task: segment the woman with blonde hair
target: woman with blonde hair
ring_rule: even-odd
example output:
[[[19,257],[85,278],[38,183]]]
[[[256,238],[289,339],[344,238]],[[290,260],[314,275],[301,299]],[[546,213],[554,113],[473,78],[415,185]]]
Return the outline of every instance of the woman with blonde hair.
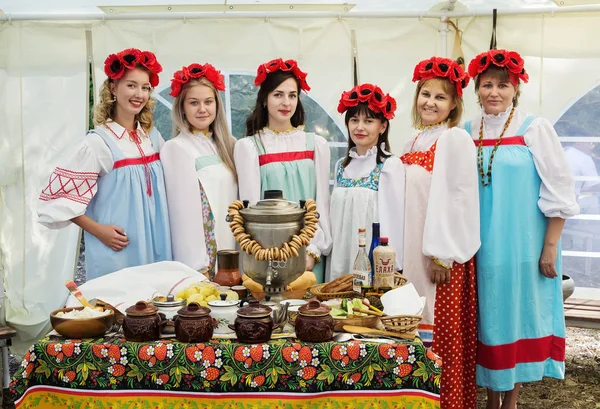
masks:
[[[155,103],[151,96],[152,89],[158,85],[158,75],[163,69],[152,52],[135,49],[127,49],[116,54],[109,55],[104,64],[104,71],[108,77],[101,86],[99,102],[95,107],[94,118],[95,127],[51,175],[48,185],[43,189],[38,202],[39,222],[50,228],[63,228],[73,222],[85,231],[86,272],[88,280],[125,268],[172,259],[170,233],[163,170],[158,154],[164,142],[159,132],[153,125],[152,109]]]
[[[463,89],[468,85],[469,77],[455,61],[445,58],[434,57],[420,62],[415,68],[413,79],[417,84],[412,111],[414,125],[420,132],[410,141],[401,160],[406,164],[404,250],[404,274],[422,296],[427,298],[419,331],[425,344],[432,343],[432,350],[441,357],[443,364],[440,392],[440,408],[476,409],[475,369],[477,333],[476,328],[477,299],[475,285],[474,255],[479,247],[479,210],[475,148],[469,135],[457,126],[461,119]]]
[[[210,64],[193,63],[174,73],[171,83],[171,96],[175,97],[172,113],[173,127],[173,138],[166,143],[161,153],[161,158],[164,167],[173,245],[174,260],[179,261],[199,271],[214,272],[217,249],[235,249],[235,240],[225,220],[228,205],[238,197],[237,179],[233,158],[234,139],[229,132],[222,100],[218,92],[226,90],[222,74]]]
[[[521,382],[537,381],[547,377],[564,378],[565,332],[561,272],[562,265],[560,239],[565,220],[579,213],[579,207],[576,201],[573,177],[558,137],[552,125],[545,119],[530,115],[518,107],[521,84],[529,81],[523,58],[515,51],[491,49],[476,56],[469,64],[469,74],[473,77],[481,111],[473,120],[465,123],[465,129],[471,134],[478,153],[477,167],[480,175],[479,191],[481,220],[481,248],[477,256],[479,311],[479,338],[477,358],[477,385],[487,388],[487,409],[516,409]],[[501,391],[506,392],[501,403]]]

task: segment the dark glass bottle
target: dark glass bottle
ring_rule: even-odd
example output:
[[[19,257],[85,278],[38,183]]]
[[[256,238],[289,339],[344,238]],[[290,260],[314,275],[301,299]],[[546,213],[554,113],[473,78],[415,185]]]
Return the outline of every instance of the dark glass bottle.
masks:
[[[370,247],[369,253],[368,255],[371,266],[371,271],[373,275],[374,273],[374,263],[373,252],[376,247],[379,246],[380,242],[380,224],[378,223],[373,223],[372,226],[372,241]]]

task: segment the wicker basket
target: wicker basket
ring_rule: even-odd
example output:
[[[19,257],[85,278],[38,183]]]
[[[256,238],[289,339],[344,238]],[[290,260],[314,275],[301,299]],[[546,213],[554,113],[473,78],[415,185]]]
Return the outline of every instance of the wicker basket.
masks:
[[[386,316],[380,317],[380,320],[384,326],[387,331],[390,331],[402,333],[414,333],[416,330],[423,316],[417,315],[396,315],[394,316]]]
[[[308,291],[313,295],[317,297],[321,301],[323,301],[338,298],[352,298],[358,295],[353,291],[349,291],[329,293],[324,293],[320,290],[328,283],[323,283],[325,284],[320,284],[310,287]]]
[[[401,274],[396,272],[394,275],[394,288],[397,288],[405,285],[408,281],[408,279],[404,276]]]

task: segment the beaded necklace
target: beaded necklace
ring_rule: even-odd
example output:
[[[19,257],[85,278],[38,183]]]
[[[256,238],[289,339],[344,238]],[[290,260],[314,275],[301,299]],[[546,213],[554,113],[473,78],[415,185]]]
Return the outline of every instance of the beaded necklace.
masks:
[[[492,164],[495,153],[498,148],[505,133],[511,122],[515,109],[514,105],[510,113],[508,118],[500,135],[497,140],[491,153],[490,158],[488,165],[487,174],[484,175],[483,168],[483,137],[484,119],[482,116],[481,123],[479,132],[478,155],[478,163],[477,163],[482,185],[487,186],[491,183],[492,169]]]
[[[428,125],[418,125],[416,128],[419,130],[425,131],[445,124],[448,122],[448,119],[444,120],[434,124]]]

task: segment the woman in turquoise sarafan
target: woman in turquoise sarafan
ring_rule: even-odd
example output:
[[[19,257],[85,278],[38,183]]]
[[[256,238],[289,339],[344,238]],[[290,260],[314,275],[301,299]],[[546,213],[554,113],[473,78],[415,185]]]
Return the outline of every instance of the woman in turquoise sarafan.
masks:
[[[520,83],[528,81],[523,59],[516,51],[490,50],[475,57],[469,65],[469,73],[475,80],[475,90],[482,108],[481,113],[464,127],[472,136],[478,151],[478,169],[480,176],[481,247],[476,257],[479,307],[477,384],[488,389],[487,409],[497,408],[512,409],[516,407],[520,383],[540,380],[545,377],[564,378],[565,328],[562,294],[560,237],[565,219],[579,213],[574,192],[574,181],[556,132],[547,120],[528,114],[517,108],[520,92]],[[502,403],[500,397],[501,390],[507,392]]]
[[[295,61],[278,58],[258,67],[255,85],[260,86],[254,110],[246,121],[247,137],[237,142],[234,152],[235,165],[237,170],[239,185],[239,195],[241,200],[247,200],[252,204],[262,199],[265,190],[282,190],[285,200],[296,201],[310,199],[316,200],[320,217],[316,234],[307,248],[307,270],[312,270],[316,262],[320,261],[321,255],[328,255],[332,245],[329,216],[329,190],[330,150],[326,140],[323,137],[304,131],[305,115],[299,92],[311,90],[306,81],[306,73],[302,72]]]
[[[99,100],[94,113],[95,128],[75,146],[73,151],[61,158],[40,196],[37,209],[40,223],[50,228],[63,228],[73,222],[85,231],[86,275],[88,280],[126,268],[172,259],[171,242],[163,169],[159,154],[164,141],[153,123],[152,110],[156,102],[151,98],[152,90],[158,85],[161,66],[152,52],[135,49],[127,49],[115,54],[109,55],[104,64],[104,72],[108,77],[101,86]]]
[[[372,224],[376,222],[380,223],[381,235],[389,238],[389,243],[396,251],[395,270],[402,270],[403,251],[404,193],[404,166],[398,157],[392,155],[388,137],[390,126],[389,121],[395,117],[396,101],[388,94],[384,94],[380,87],[370,84],[358,85],[342,94],[338,107],[338,112],[345,113],[345,122],[348,133],[348,147],[345,157],[336,162],[334,186],[331,198],[332,235],[335,245],[327,262],[327,271],[326,280],[330,281],[352,271],[354,261],[358,252],[358,228],[366,228],[366,242],[370,244],[372,237]]]
[[[236,249],[235,240],[225,219],[228,205],[238,197],[237,179],[233,158],[234,140],[229,131],[221,97],[218,92],[225,90],[224,76],[210,63],[203,64],[193,63],[174,73],[171,82],[171,96],[175,97],[172,110],[173,138],[165,143],[161,156],[164,168],[173,246],[174,261],[179,261],[201,272],[210,271],[209,277],[215,271],[217,249]]]

